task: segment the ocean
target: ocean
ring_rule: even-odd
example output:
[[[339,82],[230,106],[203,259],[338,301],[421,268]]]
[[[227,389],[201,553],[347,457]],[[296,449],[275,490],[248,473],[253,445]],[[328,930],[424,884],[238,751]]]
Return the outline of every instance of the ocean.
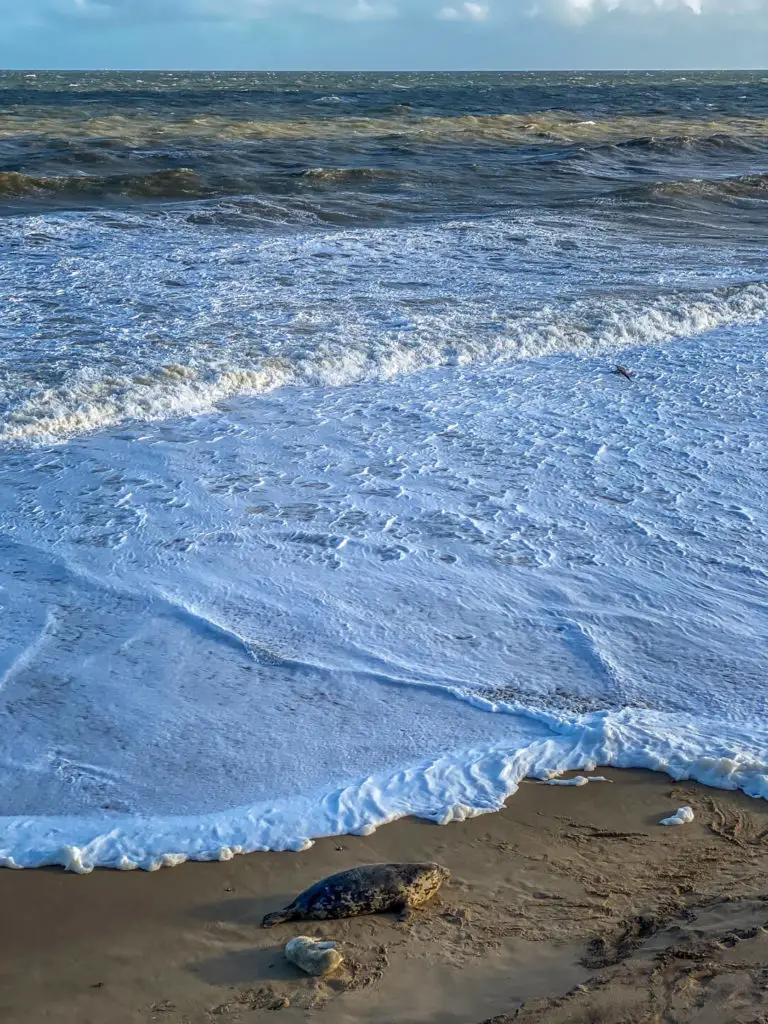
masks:
[[[9,72],[0,78],[0,865],[151,868],[257,850],[303,850],[319,835],[364,834],[407,813],[446,823],[500,808],[525,776],[546,780],[566,770],[642,766],[768,799],[768,75],[764,73],[321,74]]]

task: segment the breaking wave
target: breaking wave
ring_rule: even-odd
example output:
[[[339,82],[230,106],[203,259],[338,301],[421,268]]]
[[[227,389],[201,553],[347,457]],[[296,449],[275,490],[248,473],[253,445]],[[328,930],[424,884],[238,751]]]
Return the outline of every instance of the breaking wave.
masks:
[[[8,171],[0,172],[0,197],[26,197],[67,195],[93,197],[120,196],[142,198],[181,198],[200,197],[210,194],[210,190],[204,186],[199,174],[194,169],[180,168],[133,175],[127,174],[105,176],[84,174],[45,176],[37,176],[19,172]]]
[[[744,126],[747,130],[735,132],[709,131],[713,126],[708,123],[691,122],[687,131],[669,135],[632,136],[614,143],[614,148],[645,152],[650,154],[671,155],[686,151],[698,151],[702,153],[729,151],[736,153],[757,153],[768,143],[768,132],[764,123],[755,123],[752,127],[756,130],[750,131],[748,126]]]
[[[715,179],[693,179],[660,184],[653,186],[652,191],[655,195],[717,200],[745,199],[768,200],[768,173],[741,175],[733,178]]]
[[[366,167],[350,168],[332,168],[319,167],[307,169],[301,176],[310,181],[330,184],[341,183],[349,183],[382,180],[399,180],[403,176],[401,172]]]
[[[282,356],[255,357],[236,366],[196,359],[194,367],[171,364],[150,368],[140,374],[97,376],[78,371],[65,386],[39,392],[6,413],[0,422],[0,441],[42,443],[133,421],[149,421],[197,415],[216,410],[217,404],[231,397],[261,394],[286,386],[342,386],[368,380],[387,380],[401,374],[445,366],[539,358],[565,352],[597,355],[625,347],[660,343],[699,334],[722,326],[760,322],[768,313],[768,283],[760,282],[695,293],[678,291],[658,296],[647,302],[634,299],[578,300],[564,310],[549,310],[525,315],[492,334],[473,332],[471,318],[457,327],[455,316],[450,326],[437,316],[421,321],[418,344],[408,332],[363,339],[340,338],[337,342]]]

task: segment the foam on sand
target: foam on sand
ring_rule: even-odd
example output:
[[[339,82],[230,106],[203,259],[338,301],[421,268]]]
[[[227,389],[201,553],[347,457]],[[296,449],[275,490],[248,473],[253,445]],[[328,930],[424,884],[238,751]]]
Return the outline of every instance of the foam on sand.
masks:
[[[687,824],[693,821],[695,817],[692,807],[686,806],[678,809],[675,814],[660,821],[660,824],[664,826],[670,826]]]
[[[501,809],[523,778],[557,770],[575,769],[591,758],[619,767],[642,767],[667,773],[677,780],[691,778],[723,789],[742,789],[753,796],[768,798],[768,765],[700,755],[687,762],[669,757],[671,746],[703,751],[722,744],[714,736],[694,733],[673,717],[659,716],[650,720],[639,714],[589,716],[564,728],[559,722],[551,736],[518,749],[496,746],[463,751],[405,768],[389,776],[374,776],[332,792],[309,792],[298,798],[247,806],[213,814],[183,817],[133,816],[47,817],[3,822],[0,865],[15,868],[57,864],[77,873],[88,873],[96,867],[155,870],[191,859],[227,861],[237,854],[266,850],[299,851],[310,847],[312,838],[340,834],[365,835],[407,813],[445,824]],[[684,824],[694,819],[688,807],[660,824]]]
[[[559,786],[582,787],[590,783],[603,782],[609,782],[610,780],[603,776],[584,776],[580,775],[567,779],[560,779],[556,778],[543,780],[541,784],[555,786]]]

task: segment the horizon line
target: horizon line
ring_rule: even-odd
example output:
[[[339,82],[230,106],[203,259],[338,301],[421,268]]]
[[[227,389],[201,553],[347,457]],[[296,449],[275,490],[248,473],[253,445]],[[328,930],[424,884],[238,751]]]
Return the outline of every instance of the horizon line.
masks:
[[[553,73],[606,74],[709,73],[768,73],[768,68],[756,67],[721,67],[707,66],[685,67],[553,67],[519,68],[448,67],[442,68],[417,67],[400,69],[386,68],[377,69],[297,67],[263,68],[233,67],[147,67],[125,66],[43,67],[26,66],[22,67],[0,67],[0,74],[23,73],[109,73],[113,72],[150,74],[161,73],[284,74],[514,74],[549,74]]]

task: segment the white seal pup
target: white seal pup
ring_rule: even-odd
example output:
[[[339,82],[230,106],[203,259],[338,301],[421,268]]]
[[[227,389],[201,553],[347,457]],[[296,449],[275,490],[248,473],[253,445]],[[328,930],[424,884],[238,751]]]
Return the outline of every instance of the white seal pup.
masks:
[[[343,961],[343,957],[335,947],[335,943],[306,936],[299,936],[289,941],[285,948],[285,955],[287,959],[307,974],[314,976],[323,976],[337,969]]]

